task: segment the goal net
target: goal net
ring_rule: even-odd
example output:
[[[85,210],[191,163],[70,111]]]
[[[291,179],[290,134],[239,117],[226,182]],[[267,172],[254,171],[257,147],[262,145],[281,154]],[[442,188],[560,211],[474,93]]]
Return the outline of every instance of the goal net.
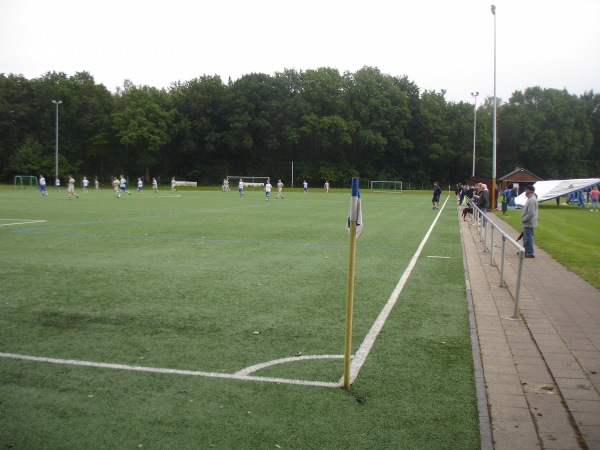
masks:
[[[402,181],[370,181],[371,188],[371,192],[376,193],[374,192],[395,193],[402,193]]]
[[[38,180],[36,176],[15,175],[14,180],[14,184],[15,188],[21,188],[25,189],[30,188],[38,188]]]
[[[270,177],[243,176],[227,176],[227,180],[230,190],[237,191],[240,180],[243,180],[244,186],[253,189],[258,188],[262,189],[268,180],[270,180]]]

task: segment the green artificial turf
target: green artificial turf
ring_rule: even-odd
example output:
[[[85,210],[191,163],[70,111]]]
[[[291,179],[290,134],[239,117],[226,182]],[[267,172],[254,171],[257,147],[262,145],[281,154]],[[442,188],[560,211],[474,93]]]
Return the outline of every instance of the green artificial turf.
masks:
[[[169,192],[137,194],[116,199],[108,188],[68,201],[65,191],[42,197],[35,190],[0,188],[1,225],[16,219],[46,222],[0,226],[0,352],[50,358],[226,374],[260,363],[299,355],[343,355],[349,238],[344,228],[349,206],[349,191],[304,193],[288,190],[284,199],[265,200],[263,191],[247,191],[245,198],[212,190],[182,189],[175,196]],[[455,448],[479,448],[479,435],[459,225],[452,200],[437,222],[398,300],[351,389],[186,375],[151,373],[0,358],[0,445],[13,448]],[[406,269],[437,214],[424,194],[365,194],[363,198],[364,233],[357,242],[352,351],[356,352]],[[272,365],[256,372],[253,376],[337,383],[343,374],[343,359],[319,359]]]
[[[600,212],[590,212],[588,209],[564,204],[557,206],[553,200],[539,204],[539,222],[535,230],[534,244],[547,252],[555,259],[598,289],[600,289],[600,272],[598,268],[598,255],[600,251],[600,235],[597,231],[600,224]],[[496,215],[504,220],[517,230],[521,231],[520,221],[522,210],[508,210],[506,214],[497,211]]]

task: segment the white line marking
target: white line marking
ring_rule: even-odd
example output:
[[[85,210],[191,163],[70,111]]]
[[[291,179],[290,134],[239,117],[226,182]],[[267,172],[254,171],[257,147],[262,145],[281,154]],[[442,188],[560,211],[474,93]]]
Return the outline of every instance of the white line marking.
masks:
[[[415,266],[417,261],[447,202],[449,197],[447,197],[442,207],[439,211],[435,219],[424,237],[406,269],[385,305],[355,355],[351,363],[350,374],[350,385],[354,382],[358,375],[378,335],[383,327],[411,273]],[[343,375],[340,379],[340,383],[343,383]]]
[[[300,361],[304,360],[327,359],[343,359],[344,355],[304,355],[302,356],[288,357],[257,364],[252,366],[250,366],[235,373],[235,375],[246,376],[254,372],[270,366],[292,362]]]
[[[341,387],[340,383],[279,378],[254,376],[223,373],[173,369],[136,366],[95,362],[78,360],[72,360],[22,355],[7,353],[0,353],[0,357],[28,361],[80,366],[143,372],[182,375],[241,380],[248,381],[258,381],[275,383],[325,387]]]
[[[0,226],[7,226],[25,224],[34,224],[47,222],[47,220],[40,220],[20,219],[0,219],[0,221],[15,221],[17,222],[5,223],[0,224]]]
[[[446,256],[439,256],[431,255],[426,257],[431,258],[446,259],[450,259],[450,257]]]
[[[5,218],[0,218],[0,221],[18,221],[37,222],[46,222],[46,220],[28,219],[13,218],[7,219],[9,218],[3,219]]]

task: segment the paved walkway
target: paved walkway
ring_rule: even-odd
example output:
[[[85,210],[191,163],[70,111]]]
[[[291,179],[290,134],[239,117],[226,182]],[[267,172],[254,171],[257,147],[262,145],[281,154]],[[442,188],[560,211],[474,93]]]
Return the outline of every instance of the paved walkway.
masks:
[[[479,400],[482,429],[482,449],[600,449],[600,292],[553,260],[548,254],[536,247],[534,259],[525,259],[521,286],[518,319],[513,319],[518,261],[515,248],[507,244],[505,270],[506,287],[500,287],[501,236],[495,232],[494,261],[492,265],[490,252],[484,249],[483,237],[469,220],[463,221],[459,214],[464,249],[468,296],[472,304],[472,324],[475,350],[479,349],[482,367],[475,367],[479,390],[487,396],[487,415],[483,397]],[[493,218],[514,240],[519,234],[499,218]],[[490,232],[487,239],[488,249],[490,244]]]

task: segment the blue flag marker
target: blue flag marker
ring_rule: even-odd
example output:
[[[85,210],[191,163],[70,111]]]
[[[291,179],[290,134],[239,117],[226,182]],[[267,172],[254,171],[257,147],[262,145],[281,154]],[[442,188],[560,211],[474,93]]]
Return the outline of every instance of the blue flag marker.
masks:
[[[352,188],[350,209],[347,221],[346,228],[350,232],[350,221],[356,221],[356,237],[358,238],[361,234],[363,230],[363,222],[362,215],[360,194],[359,187],[359,179],[355,177],[352,180]]]

